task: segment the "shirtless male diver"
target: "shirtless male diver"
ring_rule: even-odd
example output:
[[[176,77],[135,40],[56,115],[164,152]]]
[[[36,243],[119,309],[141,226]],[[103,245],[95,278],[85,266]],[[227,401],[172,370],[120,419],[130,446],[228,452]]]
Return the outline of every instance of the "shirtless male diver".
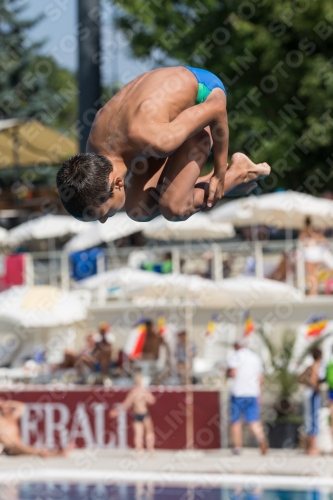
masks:
[[[144,441],[145,439],[147,449],[152,453],[154,452],[155,438],[153,423],[147,406],[155,404],[156,400],[152,393],[144,387],[144,380],[141,374],[137,374],[135,377],[135,386],[128,394],[124,401],[115,409],[110,410],[109,414],[110,418],[115,418],[120,411],[125,411],[132,407],[132,413],[135,449],[140,455],[144,450]]]
[[[17,401],[0,399],[0,453],[11,456],[22,455],[36,455],[44,458],[58,456],[67,456],[69,452],[73,449],[73,445],[70,445],[66,450],[54,451],[42,448],[36,448],[23,443],[20,432],[19,421],[23,414],[26,406],[24,403]]]
[[[213,74],[205,70],[190,67],[176,66],[150,71],[137,77],[123,88],[96,114],[87,144],[87,152],[73,156],[64,163],[57,176],[57,185],[62,202],[67,211],[78,219],[86,221],[98,220],[103,223],[123,207],[133,220],[148,221],[161,214],[168,220],[184,220],[199,211],[209,210],[224,194],[233,195],[248,194],[256,185],[255,181],[270,174],[270,168],[267,163],[254,164],[246,155],[237,152],[233,156],[228,167],[228,143],[227,96],[223,83]],[[214,168],[210,175],[199,177],[212,147],[214,147]]]

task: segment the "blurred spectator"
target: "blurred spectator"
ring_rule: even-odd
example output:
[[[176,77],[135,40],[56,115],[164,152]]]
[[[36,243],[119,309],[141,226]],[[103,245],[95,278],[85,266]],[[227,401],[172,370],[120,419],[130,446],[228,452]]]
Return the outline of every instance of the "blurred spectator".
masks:
[[[309,295],[316,295],[318,292],[318,272],[319,266],[323,259],[324,250],[328,243],[325,237],[319,232],[314,229],[310,217],[306,217],[304,227],[300,233],[299,238],[302,245],[305,263],[306,275]]]
[[[319,430],[319,410],[321,406],[321,397],[319,387],[321,380],[322,356],[322,351],[316,347],[312,351],[313,362],[298,378],[299,382],[306,386],[304,393],[304,409],[305,431],[307,436],[306,449],[306,453],[310,455],[317,455],[320,453],[317,449],[316,440]]]
[[[242,273],[245,276],[255,276],[256,270],[256,261],[254,257],[252,256],[247,256],[245,260],[245,264]]]
[[[86,358],[90,359],[94,350],[95,346],[94,334],[88,334],[86,338],[86,344],[84,348],[81,351],[79,355],[79,358],[82,359],[86,359]]]
[[[53,366],[53,371],[60,370],[65,370],[73,368],[81,369],[79,368],[86,363],[94,362],[92,355],[95,347],[95,342],[93,334],[89,334],[86,338],[86,344],[82,350],[82,351],[77,354],[71,349],[67,348],[64,352],[64,358],[62,362],[57,365]]]
[[[163,256],[161,260],[156,262],[150,261],[146,261],[142,263],[141,268],[144,270],[151,271],[163,274],[167,274],[172,272],[172,256],[171,252],[166,252]]]
[[[202,256],[205,263],[206,268],[205,272],[204,272],[200,274],[203,278],[212,279],[213,265],[213,253],[209,251],[205,251]]]
[[[232,273],[233,267],[235,260],[235,256],[233,253],[229,253],[228,255],[227,253],[227,257],[224,261],[223,259],[223,277],[226,278],[230,277]]]
[[[286,251],[284,251],[281,258],[280,262],[278,264],[267,276],[268,279],[271,279],[284,282],[287,280],[288,272],[291,276],[295,276],[296,270],[294,260],[294,254],[289,253]]]
[[[153,325],[152,321],[148,319],[145,323],[146,327],[146,332],[145,341],[142,352],[141,358],[139,361],[143,374],[156,382],[160,382],[164,378],[170,373],[171,360],[170,357],[170,349],[168,344],[162,336],[157,331]],[[164,350],[165,359],[164,366],[159,369],[157,363],[162,355],[162,350]]]
[[[265,241],[269,239],[269,230],[266,226],[260,225],[256,225],[258,226],[243,227],[238,230],[244,240],[249,241]]]
[[[59,451],[51,451],[47,449],[36,448],[32,446],[25,445],[22,440],[19,423],[19,421],[25,410],[26,405],[24,403],[17,401],[0,399],[0,444],[2,448],[1,453],[12,456],[17,455],[37,455],[41,457],[59,456],[66,456],[73,447],[72,445],[65,450]]]
[[[144,387],[144,377],[140,374],[135,375],[135,386],[128,394],[125,400],[115,409],[109,412],[109,417],[114,418],[118,415],[120,411],[125,411],[132,407],[133,428],[135,448],[138,454],[142,454],[144,450],[144,440],[148,450],[152,453],[154,452],[155,438],[153,423],[147,406],[155,404],[156,400],[150,391]]]
[[[193,341],[187,343],[187,336],[185,331],[182,331],[177,334],[177,341],[175,353],[176,356],[177,372],[181,382],[181,384],[186,384],[188,377],[192,383],[193,362],[193,358],[197,355],[197,347]]]
[[[241,342],[236,342],[234,346],[235,351],[229,360],[228,365],[227,376],[232,378],[231,401],[231,431],[235,454],[240,454],[242,447],[242,425],[241,420],[243,416],[246,422],[250,428],[260,447],[262,454],[266,454],[267,448],[267,444],[262,425],[260,421],[260,400],[263,381],[263,368],[261,360],[258,355],[243,346]]]
[[[156,331],[151,320],[146,320],[145,324],[146,326],[146,334],[145,341],[142,352],[142,358],[140,359],[147,360],[157,360],[159,356],[160,345],[164,342],[162,337]]]
[[[111,380],[109,375],[109,371],[112,357],[112,349],[113,337],[110,333],[110,326],[105,322],[101,322],[99,325],[99,334],[95,342],[95,346],[92,352],[92,357],[94,361],[94,371],[99,373],[101,373],[103,383],[107,385],[111,385]]]
[[[331,355],[326,367],[326,374],[325,378],[328,385],[328,394],[329,404],[331,415],[331,426],[332,438],[333,436],[333,346],[331,349]]]
[[[93,334],[89,334],[86,339],[86,344],[80,353],[77,354],[70,349],[66,349],[64,355],[64,360],[53,368],[53,371],[60,370],[66,370],[75,369],[83,382],[89,375],[93,374],[100,375],[104,384],[107,385],[111,385],[110,373],[112,354],[112,349],[113,337],[110,333],[110,327],[106,322],[100,323],[98,333],[94,335]]]

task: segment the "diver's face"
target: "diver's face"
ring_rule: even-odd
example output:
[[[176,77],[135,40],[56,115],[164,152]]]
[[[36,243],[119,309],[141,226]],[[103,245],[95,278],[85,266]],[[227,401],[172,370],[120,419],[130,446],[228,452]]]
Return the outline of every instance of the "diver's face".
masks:
[[[104,223],[124,206],[125,202],[125,192],[123,188],[119,190],[115,188],[113,192],[113,196],[105,203],[102,206],[98,207],[97,212],[99,212],[97,220],[98,220],[102,223]]]
[[[116,214],[119,210],[123,208],[126,199],[124,182],[121,177],[112,178],[110,173],[110,184],[113,188],[112,194],[106,202],[99,206],[87,206],[82,217],[76,217],[79,221],[88,222],[99,221],[104,224],[108,219]]]
[[[113,195],[109,199],[109,200],[99,207],[99,215],[98,219],[101,223],[105,223],[109,217],[111,217],[124,206],[125,202],[125,188],[123,179],[120,177],[114,177],[113,171],[110,175],[110,183],[113,187]]]

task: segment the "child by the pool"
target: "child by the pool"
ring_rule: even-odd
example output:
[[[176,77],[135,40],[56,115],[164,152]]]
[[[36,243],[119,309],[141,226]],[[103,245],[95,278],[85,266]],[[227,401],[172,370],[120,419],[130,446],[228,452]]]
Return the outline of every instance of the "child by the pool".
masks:
[[[152,419],[150,415],[148,407],[156,402],[155,398],[151,392],[144,386],[144,377],[140,374],[135,375],[135,386],[128,394],[124,401],[114,409],[110,410],[109,414],[110,418],[115,418],[120,411],[125,411],[131,408],[132,412],[134,439],[135,449],[140,456],[144,450],[144,441],[147,449],[152,453],[154,452],[155,440],[154,428]]]
[[[64,163],[57,176],[57,185],[63,205],[75,218],[87,221],[98,220],[103,223],[123,207],[133,220],[148,221],[161,214],[168,220],[184,220],[199,211],[210,210],[224,194],[232,195],[248,194],[256,185],[256,181],[270,173],[270,167],[265,163],[255,164],[243,153],[234,153],[228,169],[228,140],[227,97],[225,87],[219,78],[206,70],[188,67],[179,66],[157,69],[140,75],[120,90],[96,115],[87,144],[87,152],[73,156]],[[200,177],[212,146],[214,147],[214,170],[208,175]]]

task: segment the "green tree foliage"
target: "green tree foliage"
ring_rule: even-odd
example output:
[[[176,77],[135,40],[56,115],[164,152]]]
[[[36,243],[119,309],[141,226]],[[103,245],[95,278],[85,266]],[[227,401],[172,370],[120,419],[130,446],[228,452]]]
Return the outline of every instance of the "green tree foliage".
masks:
[[[42,109],[38,110],[37,113],[42,121],[53,126],[66,131],[68,128],[74,132],[73,125],[77,119],[78,99],[78,89],[76,76],[66,69],[59,66],[53,58],[44,56],[36,56],[31,62],[28,69],[34,77],[39,71],[41,78],[41,84],[37,93],[30,97],[29,103],[31,107],[37,109],[41,100],[42,102]]]
[[[19,0],[0,0],[0,118],[17,117],[34,117],[48,124],[64,128],[71,126],[76,116],[77,88],[75,78],[70,72],[62,68],[50,57],[38,55],[44,41],[32,42],[29,36],[29,30],[35,26],[40,21],[41,17],[29,20],[24,19],[24,4]]]
[[[141,58],[153,57],[157,65],[184,64],[203,67],[213,72],[223,80],[228,91],[228,107],[230,131],[230,152],[242,150],[256,161],[268,161],[273,167],[272,175],[263,183],[264,190],[272,190],[279,186],[308,191],[313,194],[333,186],[333,161],[332,148],[333,126],[333,12],[331,0],[257,0],[237,2],[233,0],[114,0],[123,9],[117,20],[117,25],[128,35],[134,55]]]
[[[314,348],[322,346],[325,340],[332,336],[332,331],[308,343],[307,347],[295,358],[295,346],[297,338],[297,332],[292,330],[284,330],[281,342],[275,342],[265,330],[264,327],[260,327],[256,332],[266,348],[269,354],[269,363],[266,375],[266,380],[268,383],[268,389],[273,393],[277,394],[276,407],[286,414],[291,411],[293,406],[291,402],[299,388],[298,375],[295,370],[295,366],[302,366],[307,356],[309,356]]]

